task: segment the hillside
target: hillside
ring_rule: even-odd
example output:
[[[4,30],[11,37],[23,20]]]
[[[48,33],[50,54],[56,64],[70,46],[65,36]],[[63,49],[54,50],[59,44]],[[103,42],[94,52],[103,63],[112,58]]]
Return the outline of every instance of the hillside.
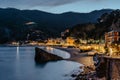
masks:
[[[120,10],[116,10],[114,11],[110,12],[112,13],[105,13],[98,18],[98,22],[96,23],[92,23],[82,24],[78,24],[74,26],[70,29],[70,32],[68,36],[72,36],[77,38],[88,39],[104,39],[104,35],[106,31],[107,32],[113,30],[120,30]]]
[[[5,8],[7,9],[0,8],[0,39],[0,43],[3,43],[12,40],[26,40],[27,35],[32,33],[37,31],[38,30],[36,34],[38,34],[40,39],[45,39],[49,37],[58,37],[60,34],[60,32],[65,30],[66,28],[71,27],[74,25],[78,24],[91,22],[92,23],[96,23],[98,18],[104,13],[108,12],[108,13],[112,11],[111,9],[107,9],[101,10],[93,11],[89,13],[82,13],[68,12],[60,14],[54,14],[41,11],[37,10],[20,10],[12,8]],[[37,38],[32,36],[32,38],[29,38],[34,40]],[[26,24],[30,22],[34,24]]]

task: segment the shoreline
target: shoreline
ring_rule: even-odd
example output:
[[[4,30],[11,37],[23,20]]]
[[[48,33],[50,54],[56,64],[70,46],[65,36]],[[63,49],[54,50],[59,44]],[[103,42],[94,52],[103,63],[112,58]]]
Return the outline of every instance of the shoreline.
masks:
[[[100,78],[98,77],[98,73],[102,72],[103,69],[99,69],[99,71],[95,71],[97,67],[94,66],[93,56],[95,52],[95,51],[82,52],[81,53],[79,49],[75,48],[70,48],[56,47],[52,47],[54,48],[68,52],[69,55],[70,53],[70,58],[66,59],[62,59],[65,60],[72,61],[82,64],[84,64],[78,68],[83,70],[82,71],[81,73],[78,69],[78,72],[76,73],[71,73],[71,75],[70,75],[72,79],[73,80],[87,80],[85,79],[90,80],[101,80],[99,79],[104,80],[106,79],[106,77]],[[109,67],[108,63],[111,64],[117,64],[113,66],[114,65],[110,65],[113,67],[120,67],[117,65],[119,65],[119,61],[118,60],[120,59],[119,57],[115,57],[105,56],[101,58],[103,62],[104,57],[106,59],[110,59],[104,64],[106,64],[108,71],[109,72],[110,72],[108,68],[111,68],[112,71],[113,69],[110,67]],[[28,46],[18,46],[21,47],[41,47],[39,46],[30,46],[26,45]],[[18,47],[16,46],[0,46],[1,47]],[[119,70],[120,69],[118,68],[118,70],[117,70],[113,70],[117,72],[116,73],[116,74],[120,74],[116,71],[120,71]],[[114,78],[117,78],[113,76],[115,75],[111,76]],[[108,74],[112,74],[110,73],[105,73]],[[110,76],[105,75],[108,77]],[[117,60],[118,62],[116,62]],[[100,77],[100,74],[99,75]]]
[[[93,66],[93,63],[92,56],[89,56],[87,52],[83,52],[81,53],[79,49],[73,48],[68,48],[56,47],[52,47],[58,49],[65,51],[69,53],[71,57],[69,59],[65,59],[67,60],[74,61],[82,64],[88,66],[92,64]],[[5,45],[0,45],[0,47],[18,47],[17,45],[13,45],[3,44]],[[39,47],[39,45],[20,45],[19,47]],[[45,47],[44,45],[43,47]],[[42,45],[41,44],[41,46],[42,46]]]
[[[68,60],[77,62],[86,66],[89,66],[94,65],[93,56],[88,55],[88,53],[87,52],[83,52],[81,53],[79,49],[73,48],[66,48],[56,47],[58,48],[54,47],[57,49],[59,49],[67,52],[72,56],[68,59],[66,60]]]
[[[80,66],[79,69],[83,69],[83,71],[78,73],[73,73],[72,72],[71,77],[75,79],[72,80],[84,80],[88,79],[92,80],[90,79],[96,80],[96,74],[95,76],[96,72],[95,74],[95,68],[93,58],[93,56],[88,55],[88,52],[83,52],[81,53],[79,49],[71,48],[62,48],[58,47],[60,48],[56,48],[67,52],[72,56],[68,59],[66,60],[77,62],[81,64],[83,64],[83,66]]]
[[[87,74],[94,71],[94,69],[93,65],[94,67],[93,56],[91,56],[87,53],[89,52],[80,52],[80,50],[76,48],[68,48],[56,47],[52,47],[54,48],[62,50],[68,52],[70,54],[70,58],[66,59],[65,60],[77,62],[81,64],[83,64],[83,66],[80,66],[79,69],[83,69],[83,72],[79,72],[79,74],[77,73],[78,74],[74,73],[71,73],[71,77],[75,79],[73,80],[82,80],[80,79],[84,80],[86,78],[84,78],[86,75]],[[1,47],[18,47],[16,46],[10,46],[6,45],[8,46],[0,46]],[[32,47],[30,46],[18,46],[21,47]],[[40,47],[38,46],[32,46],[35,47]]]

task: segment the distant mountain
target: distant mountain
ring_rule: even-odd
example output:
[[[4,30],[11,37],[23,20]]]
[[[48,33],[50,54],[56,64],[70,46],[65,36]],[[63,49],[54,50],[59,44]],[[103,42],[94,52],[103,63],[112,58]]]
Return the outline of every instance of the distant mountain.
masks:
[[[0,39],[3,43],[4,42],[11,40],[21,40],[26,39],[27,35],[32,32],[30,31],[36,32],[34,31],[39,30],[39,35],[42,35],[41,39],[44,39],[50,37],[54,37],[59,36],[61,31],[63,31],[67,28],[71,27],[77,24],[86,23],[90,23],[88,22],[95,23],[96,23],[98,18],[104,13],[109,13],[113,10],[111,9],[96,10],[89,13],[82,13],[68,12],[60,14],[54,14],[37,10],[21,10],[13,8],[5,8],[7,9],[0,8]],[[35,24],[30,24],[30,23],[34,23]]]

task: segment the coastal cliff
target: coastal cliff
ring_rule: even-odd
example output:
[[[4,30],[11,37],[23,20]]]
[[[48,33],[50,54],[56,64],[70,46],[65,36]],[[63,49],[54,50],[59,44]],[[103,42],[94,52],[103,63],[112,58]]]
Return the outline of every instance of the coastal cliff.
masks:
[[[54,54],[49,53],[46,51],[37,47],[35,49],[35,58],[34,58],[36,62],[41,63],[47,62],[50,61],[63,60],[63,58]]]

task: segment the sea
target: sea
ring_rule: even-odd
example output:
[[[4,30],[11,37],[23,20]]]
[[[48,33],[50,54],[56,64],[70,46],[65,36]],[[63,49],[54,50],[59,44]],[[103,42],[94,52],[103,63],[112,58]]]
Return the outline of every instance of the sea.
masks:
[[[32,46],[20,47],[21,46],[15,47],[2,47],[1,45],[0,50],[0,80],[72,80],[71,74],[77,69],[81,66],[83,65],[81,64],[76,62],[63,60],[51,62],[51,61],[46,63],[40,64],[39,64],[34,61],[35,52],[35,48],[34,46],[30,47]],[[52,48],[53,49],[46,48],[48,52],[53,52],[51,53],[57,54],[64,57],[65,58],[69,58],[70,56],[68,52],[67,54],[67,52]],[[42,48],[41,46],[40,48]]]

